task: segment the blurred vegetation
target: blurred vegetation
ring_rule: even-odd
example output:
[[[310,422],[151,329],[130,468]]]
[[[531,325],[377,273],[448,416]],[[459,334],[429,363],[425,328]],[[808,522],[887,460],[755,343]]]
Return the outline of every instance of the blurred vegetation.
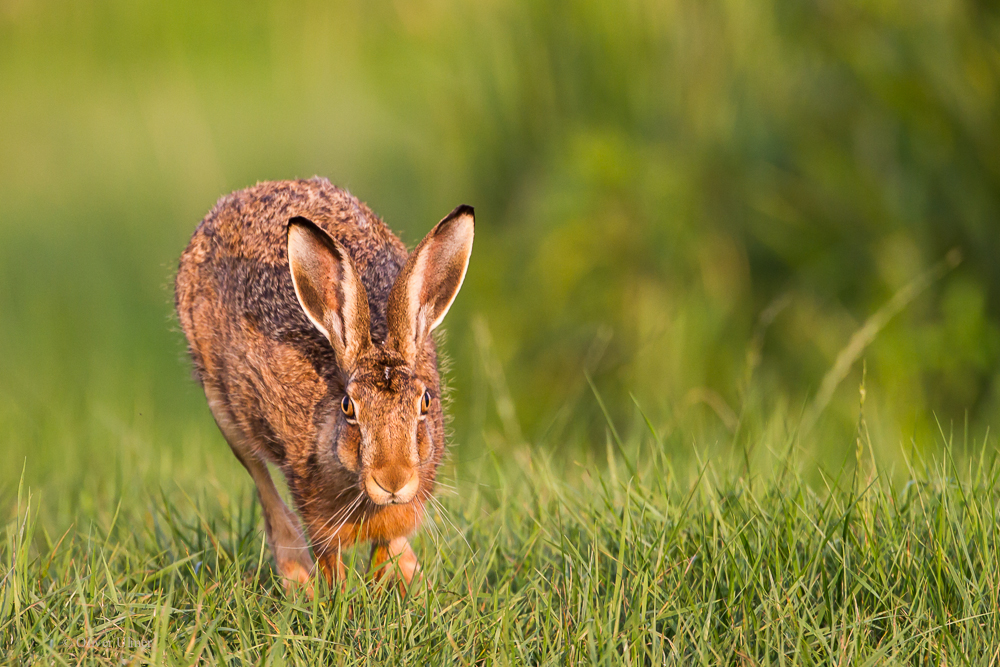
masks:
[[[66,486],[113,460],[120,480],[170,468],[175,457],[226,456],[189,371],[172,313],[171,273],[195,225],[220,195],[262,180],[323,175],[365,200],[410,244],[459,202],[477,207],[478,239],[466,286],[447,322],[459,457],[514,440],[603,456],[608,425],[586,378],[595,386],[623,438],[644,425],[636,404],[680,457],[698,441],[749,450],[768,433],[792,434],[841,349],[871,314],[956,247],[965,260],[901,310],[864,351],[867,422],[888,450],[932,446],[937,427],[983,429],[1000,414],[1000,14],[993,3],[929,1],[836,2],[656,0],[546,2],[425,0],[385,3],[0,0],[0,441],[9,455],[5,485],[27,457],[28,478]],[[805,449],[821,461],[840,461],[853,450],[861,360],[838,388]]]

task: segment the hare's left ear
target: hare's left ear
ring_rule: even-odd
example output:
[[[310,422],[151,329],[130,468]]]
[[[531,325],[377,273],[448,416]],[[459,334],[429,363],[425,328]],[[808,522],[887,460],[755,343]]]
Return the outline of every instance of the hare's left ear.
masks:
[[[410,363],[415,359],[418,346],[443,319],[459,291],[466,273],[472,249],[474,233],[474,211],[471,206],[463,205],[458,207],[434,227],[413,251],[397,278],[390,292],[387,308],[387,320],[390,342]]]
[[[310,321],[330,342],[342,367],[350,372],[359,357],[371,344],[369,328],[370,314],[366,293],[354,265],[345,249],[314,223],[303,217],[296,217],[289,221],[287,233],[287,254],[294,289],[300,305]]]

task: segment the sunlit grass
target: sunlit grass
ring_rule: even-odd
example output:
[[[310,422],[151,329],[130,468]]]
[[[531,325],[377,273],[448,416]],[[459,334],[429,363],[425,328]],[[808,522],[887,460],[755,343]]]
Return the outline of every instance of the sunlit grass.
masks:
[[[738,458],[719,457],[675,470],[652,434],[641,447],[608,454],[609,466],[553,461],[523,446],[503,460],[488,454],[447,473],[447,484],[414,545],[424,567],[426,587],[408,598],[375,588],[361,577],[368,552],[353,552],[353,572],[345,589],[309,597],[285,594],[272,568],[248,482],[227,492],[206,472],[202,484],[126,490],[113,503],[69,516],[36,506],[35,494],[23,487],[8,522],[2,556],[0,646],[8,663],[289,664],[960,664],[967,655],[988,659],[996,649],[1000,559],[997,542],[1000,466],[992,446],[955,461],[949,452],[934,461],[912,460],[896,486],[873,466],[862,434],[856,458],[838,474],[819,472],[825,484],[807,485],[792,455],[749,477]]]

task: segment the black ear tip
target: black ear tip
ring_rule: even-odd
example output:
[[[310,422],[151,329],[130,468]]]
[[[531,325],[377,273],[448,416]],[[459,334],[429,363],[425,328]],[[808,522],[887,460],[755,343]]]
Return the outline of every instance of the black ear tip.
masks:
[[[326,246],[338,257],[342,254],[337,244],[329,234],[315,223],[307,218],[301,216],[297,216],[289,219],[287,227],[289,242],[291,241],[291,228],[298,227],[307,230],[309,236],[318,242]]]
[[[446,224],[458,218],[466,216],[471,217],[474,225],[475,221],[474,207],[463,204],[458,206],[441,221],[437,226],[435,231],[439,231],[448,225]]]
[[[309,227],[316,227],[315,223],[308,219],[304,217],[300,216],[292,217],[288,222],[288,226],[290,227],[293,225],[299,225]]]

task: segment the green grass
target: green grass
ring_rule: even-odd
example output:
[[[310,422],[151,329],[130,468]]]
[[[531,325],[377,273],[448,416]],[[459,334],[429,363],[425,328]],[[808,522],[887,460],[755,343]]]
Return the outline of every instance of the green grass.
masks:
[[[790,441],[759,443],[776,451],[772,465],[748,478],[739,453],[675,468],[654,434],[619,449],[608,444],[608,461],[555,462],[523,446],[502,458],[489,454],[446,468],[449,484],[414,543],[425,569],[427,589],[409,598],[375,588],[360,577],[368,553],[358,551],[346,590],[316,596],[285,595],[272,569],[249,481],[233,477],[229,490],[214,472],[196,466],[184,471],[184,484],[161,479],[162,489],[124,483],[116,501],[66,516],[22,486],[3,542],[0,601],[0,649],[7,662],[29,664],[538,664],[853,664],[992,664],[998,659],[1000,570],[997,529],[1000,467],[994,447],[953,458],[950,441],[941,460],[922,462],[913,450],[905,471],[879,472],[865,437],[839,477],[821,471],[804,476]]]
[[[1000,103],[1000,12],[985,2],[716,3],[693,0],[435,2],[107,0],[95,3],[0,1],[0,525],[0,663],[300,663],[963,664],[997,664],[996,439],[983,434],[1000,412]],[[189,369],[172,315],[171,275],[196,223],[221,195],[257,181],[317,175],[353,190],[411,244],[459,202],[477,207],[477,246],[461,296],[448,316],[454,443],[438,507],[415,542],[430,588],[415,600],[375,591],[356,576],[343,593],[312,600],[285,596],[274,578],[250,481],[219,435]],[[856,440],[858,382],[868,387],[860,448]]]

